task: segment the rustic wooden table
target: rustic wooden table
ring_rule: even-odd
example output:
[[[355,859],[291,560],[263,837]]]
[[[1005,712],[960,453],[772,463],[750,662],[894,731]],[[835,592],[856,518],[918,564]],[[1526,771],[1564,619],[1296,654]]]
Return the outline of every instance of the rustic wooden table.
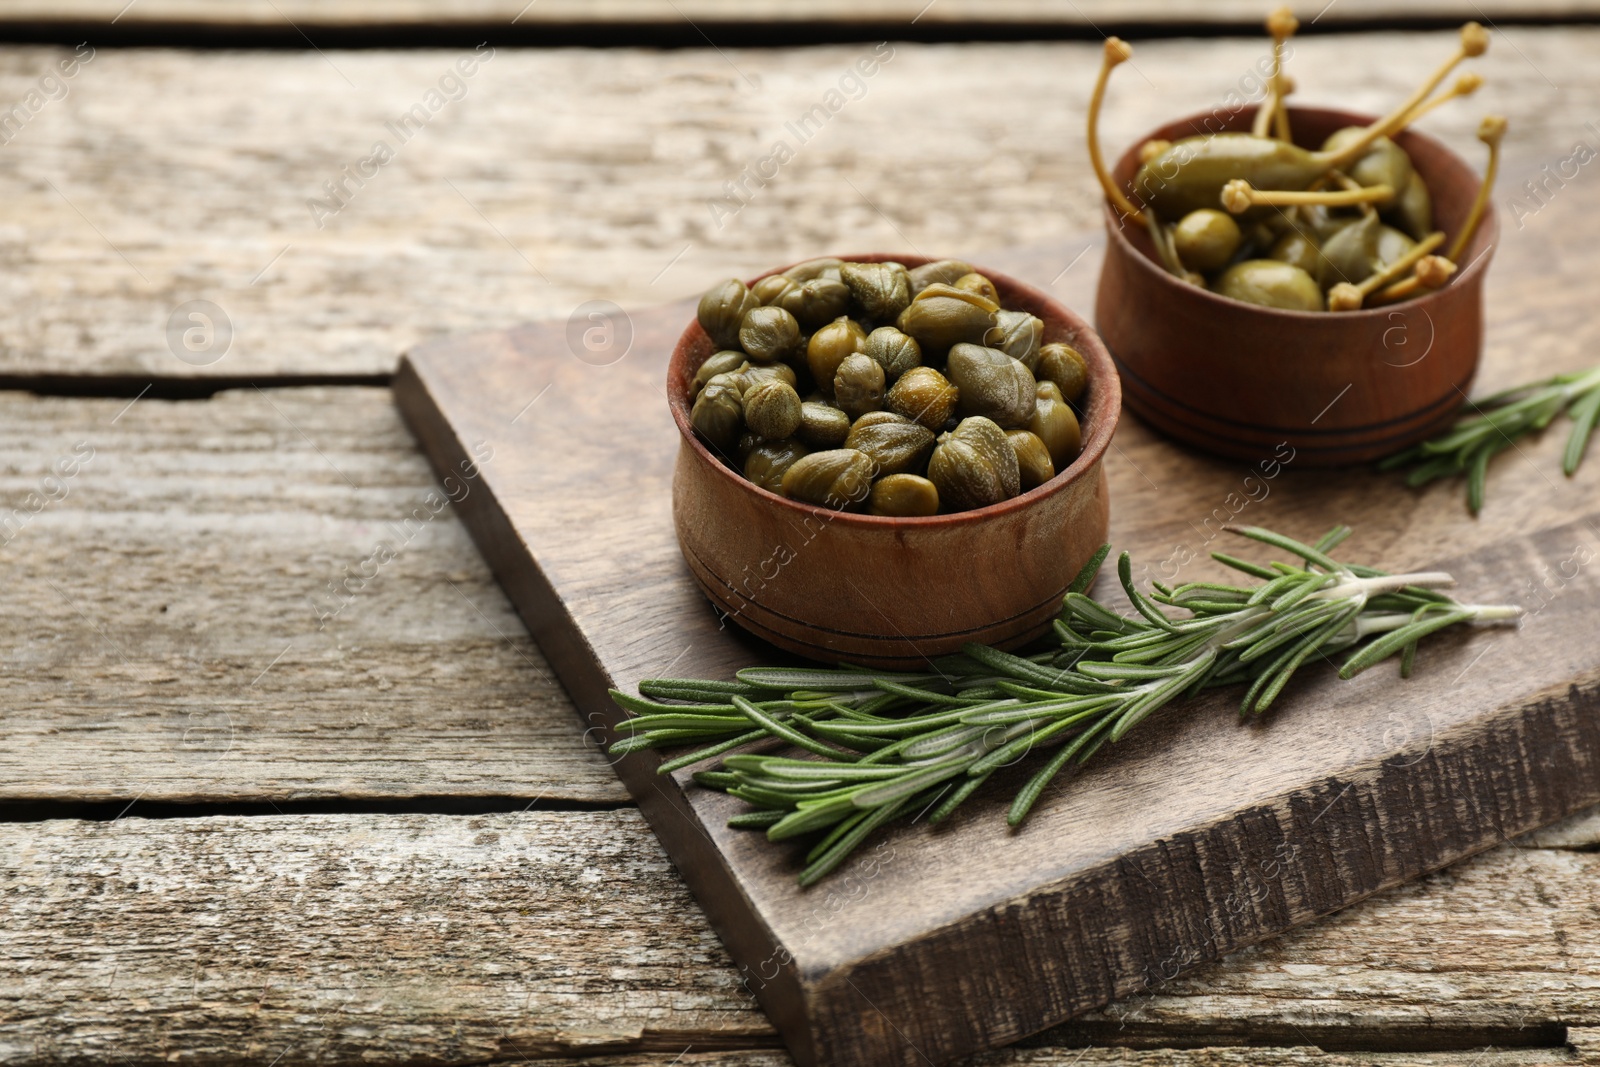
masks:
[[[436,48],[318,48],[318,36],[427,31],[444,17],[424,5],[53,1],[0,12],[1,39],[0,56],[0,262],[0,516],[8,593],[0,607],[0,1060],[11,1063],[385,1063],[784,1064],[788,1059],[690,898],[450,511],[402,528],[435,486],[386,389],[400,350],[432,336],[569,314],[590,298],[641,308],[819,251],[864,248],[968,254],[1091,233],[1098,197],[1079,145],[1099,26],[1144,23],[1132,70],[1118,78],[1103,126],[1107,144],[1120,145],[1170,114],[1251,91],[1262,40],[1228,32],[1258,4],[932,4],[923,31],[915,3],[831,4],[834,43],[797,48],[729,3],[478,3],[457,9]],[[1595,810],[1220,962],[1167,975],[1146,993],[982,1061],[1043,1064],[1538,1064],[1600,1061],[1600,812]],[[1482,388],[1502,387],[1494,352],[1538,343],[1554,372],[1594,362],[1600,326],[1591,312],[1600,233],[1600,36],[1594,4],[1344,2],[1324,9],[1334,31],[1297,40],[1292,65],[1306,99],[1378,111],[1450,45],[1442,23],[1465,15],[1497,22],[1481,98],[1425,123],[1476,161],[1475,122],[1486,107],[1512,116],[1500,197],[1504,240],[1548,247],[1551,284],[1520,307],[1495,307]],[[473,49],[476,31],[516,19],[602,43],[609,20],[637,36],[675,19],[765,47]],[[903,25],[889,58],[769,180],[731,189],[874,46],[859,26]],[[1205,41],[1160,36],[1161,18],[1220,32]],[[189,301],[206,301],[215,330],[185,335]],[[300,47],[259,50],[254,31],[304,36]],[[1021,39],[956,44],[964,18],[988,19],[974,34]],[[371,561],[378,540],[402,544],[393,561]],[[396,122],[418,103],[427,119],[397,134]],[[1085,287],[1064,262],[1059,291]],[[1555,440],[1528,451],[1553,468]],[[995,26],[1049,22],[1038,34]]]

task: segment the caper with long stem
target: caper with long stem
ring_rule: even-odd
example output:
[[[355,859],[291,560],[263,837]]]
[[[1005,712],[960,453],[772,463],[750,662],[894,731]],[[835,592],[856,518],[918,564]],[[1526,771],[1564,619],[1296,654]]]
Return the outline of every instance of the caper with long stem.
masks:
[[[1394,198],[1394,189],[1385,185],[1326,191],[1322,190],[1312,191],[1268,189],[1256,189],[1247,179],[1232,179],[1223,187],[1220,198],[1221,203],[1230,213],[1239,214],[1259,205],[1284,206],[1317,206],[1344,207],[1386,202]]]
[[[1452,87],[1439,95],[1417,106],[1406,119],[1406,126],[1411,125],[1424,116],[1454,99],[1471,95],[1483,85],[1483,77],[1476,72],[1468,71],[1460,75]]]
[[[1134,180],[1134,192],[1163,218],[1175,219],[1197,208],[1214,206],[1225,183],[1242,177],[1258,189],[1302,190],[1333,169],[1341,169],[1367,153],[1374,141],[1402,130],[1419,104],[1462,59],[1483,54],[1488,45],[1487,33],[1476,22],[1463,25],[1458,52],[1392,113],[1373,122],[1359,135],[1331,150],[1311,151],[1285,141],[1256,137],[1248,133],[1227,132],[1179,139],[1165,152],[1143,164]]]
[[[1423,290],[1431,290],[1441,288],[1457,270],[1457,264],[1445,256],[1435,255],[1424,255],[1415,265],[1412,275],[1376,292],[1367,302],[1368,307],[1391,303],[1408,298]]]
[[[1278,139],[1286,142],[1292,140],[1285,99],[1288,94],[1283,68],[1284,43],[1299,29],[1299,22],[1286,5],[1272,11],[1266,21],[1266,28],[1274,41],[1273,68],[1267,96],[1256,115],[1252,131],[1255,136],[1266,137],[1271,130]]]
[[[1327,304],[1329,311],[1346,311],[1359,309],[1368,295],[1402,277],[1413,269],[1416,263],[1444,242],[1445,236],[1442,232],[1435,232],[1416,244],[1402,256],[1357,284],[1346,282],[1337,283],[1328,293]]]
[[[1507,121],[1504,117],[1491,115],[1483,118],[1478,131],[1478,138],[1489,147],[1489,157],[1484,177],[1481,182],[1465,223],[1450,245],[1446,255],[1450,259],[1457,262],[1481,223],[1497,176],[1501,143],[1507,127]]]
[[[1108,37],[1104,44],[1102,62],[1091,97],[1086,120],[1087,147],[1092,167],[1107,197],[1125,218],[1135,219],[1145,226],[1164,268],[1174,276],[1191,283],[1203,285],[1203,280],[1185,268],[1174,249],[1170,233],[1163,228],[1159,219],[1149,208],[1140,208],[1131,201],[1118,185],[1105,165],[1098,138],[1098,121],[1111,71],[1117,66],[1131,58],[1132,48],[1118,37]]]

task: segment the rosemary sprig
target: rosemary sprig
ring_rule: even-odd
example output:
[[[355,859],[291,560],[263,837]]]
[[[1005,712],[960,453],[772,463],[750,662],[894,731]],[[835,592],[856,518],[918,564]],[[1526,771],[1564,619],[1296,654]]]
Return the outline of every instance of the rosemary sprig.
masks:
[[[1487,467],[1492,458],[1524,436],[1544,429],[1565,410],[1573,422],[1563,457],[1563,472],[1570,477],[1577,471],[1600,413],[1600,367],[1586,372],[1567,374],[1510,389],[1464,406],[1462,416],[1445,434],[1384,459],[1379,465],[1380,471],[1411,467],[1405,482],[1417,488],[1438,478],[1466,472],[1469,510],[1476,516],[1482,508]]]
[[[1130,557],[1119,556],[1118,579],[1136,614],[1119,615],[1086,594],[1110,547],[1105,545],[1078,576],[1054,625],[1057,647],[1023,656],[975,644],[932,662],[926,672],[884,673],[858,668],[748,668],[734,682],[646,681],[639,697],[612,691],[618,704],[635,714],[619,726],[629,735],[612,746],[613,752],[698,743],[702,745],[662,764],[663,773],[721,756],[720,765],[694,775],[699,783],[740,798],[752,806],[729,825],[764,830],[771,841],[814,836],[799,883],[810,886],[837,866],[878,827],[902,815],[923,813],[932,824],[944,820],[991,776],[1046,748],[1055,750],[1018,790],[1007,817],[1013,827],[1023,822],[1050,782],[1071,763],[1082,764],[1172,701],[1218,685],[1245,685],[1241,715],[1259,715],[1273,705],[1296,672],[1313,657],[1348,651],[1338,674],[1347,679],[1398,653],[1408,677],[1420,639],[1458,623],[1514,620],[1518,607],[1464,605],[1437,591],[1453,579],[1438,571],[1397,575],[1334,560],[1329,554],[1351,531],[1338,526],[1312,546],[1254,526],[1227,529],[1289,553],[1300,562],[1262,566],[1217,553],[1214,558],[1256,579],[1252,585],[1193,582],[1144,594],[1133,585]],[[756,741],[777,742],[788,750],[740,750]]]

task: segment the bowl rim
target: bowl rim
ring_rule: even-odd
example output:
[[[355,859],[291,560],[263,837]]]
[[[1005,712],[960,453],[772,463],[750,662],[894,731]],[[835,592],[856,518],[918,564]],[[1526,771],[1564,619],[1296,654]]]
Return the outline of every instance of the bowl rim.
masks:
[[[1473,242],[1482,244],[1484,249],[1447,281],[1446,285],[1410,300],[1340,312],[1318,312],[1273,308],[1233,299],[1177,279],[1130,241],[1125,232],[1124,217],[1102,196],[1102,213],[1110,244],[1116,244],[1118,252],[1139,263],[1138,269],[1174,288],[1182,286],[1186,292],[1238,315],[1252,313],[1327,325],[1330,315],[1355,323],[1371,323],[1401,308],[1426,306],[1452,287],[1475,281],[1486,271],[1500,237],[1498,215],[1491,195]],[[1187,124],[1196,128],[1215,116],[1215,111],[1199,111],[1161,124],[1136,140],[1121,154],[1111,172],[1116,175],[1135,159],[1139,147],[1173,127]],[[1332,119],[1348,125],[1368,125],[1379,117],[1337,108],[1294,106],[1288,108],[1289,114]],[[1393,136],[1397,143],[1414,140],[1427,145],[1474,174],[1469,163],[1440,140],[1412,127]],[[1229,122],[1254,116],[1260,105],[1247,105],[1229,115]]]
[[[710,338],[694,318],[680,336],[669,359],[666,388],[669,407],[681,438],[697,459],[743,490],[796,514],[867,528],[931,528],[982,522],[1030,507],[1061,491],[1099,468],[1121,416],[1121,380],[1108,349],[1087,319],[1039,288],[974,263],[973,267],[992,281],[1004,300],[1008,292],[1024,292],[1035,304],[1045,306],[1067,323],[1075,335],[1074,345],[1084,356],[1090,372],[1090,402],[1083,410],[1083,421],[1089,424],[1078,457],[1063,471],[1036,488],[983,508],[930,516],[877,516],[798,502],[758,486],[711,453],[690,424],[687,396],[675,387],[679,367],[694,342]],[[837,258],[845,262],[900,262],[911,268],[940,260],[917,254],[870,253],[834,256],[815,256],[763,272],[745,282],[751,286],[762,279],[819,258]]]

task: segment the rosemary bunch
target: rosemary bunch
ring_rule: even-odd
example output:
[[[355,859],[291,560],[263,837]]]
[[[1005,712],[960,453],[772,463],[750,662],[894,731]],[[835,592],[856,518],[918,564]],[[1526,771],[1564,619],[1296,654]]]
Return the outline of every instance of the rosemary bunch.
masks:
[[[1517,439],[1545,428],[1564,410],[1573,422],[1563,457],[1563,472],[1570,477],[1577,471],[1600,412],[1600,367],[1586,372],[1567,374],[1520,386],[1465,405],[1462,417],[1443,435],[1387,458],[1379,464],[1380,471],[1411,467],[1406,479],[1408,486],[1419,487],[1438,478],[1463,472],[1467,474],[1468,507],[1475,516],[1482,508],[1487,465],[1496,454],[1513,446]]]
[[[615,702],[632,713],[612,753],[666,746],[701,745],[662,764],[664,774],[720,755],[717,769],[699,771],[695,781],[745,800],[752,808],[730,820],[731,826],[762,829],[775,841],[816,834],[799,882],[809,886],[837,866],[878,827],[904,814],[919,813],[938,824],[994,774],[1044,750],[1054,751],[1020,786],[1007,817],[1013,827],[1023,822],[1045,788],[1069,763],[1081,764],[1172,701],[1216,686],[1245,685],[1240,714],[1261,714],[1273,704],[1298,669],[1313,657],[1348,651],[1338,674],[1346,679],[1397,653],[1408,677],[1420,639],[1457,623],[1515,619],[1517,607],[1464,605],[1435,590],[1453,580],[1438,572],[1397,575],[1334,560],[1327,554],[1351,532],[1338,526],[1312,547],[1257,527],[1227,527],[1233,532],[1291,553],[1301,562],[1258,565],[1216,552],[1213,557],[1257,581],[1240,585],[1197,582],[1140,593],[1133,585],[1129,555],[1119,558],[1118,578],[1136,614],[1120,615],[1085,594],[1110,547],[1103,547],[1078,576],[1055,623],[1056,647],[1021,656],[973,643],[919,672],[887,673],[861,669],[749,668],[732,681],[658,680],[640,682],[638,697],[613,690]],[[780,742],[780,751],[735,751],[758,741]]]

